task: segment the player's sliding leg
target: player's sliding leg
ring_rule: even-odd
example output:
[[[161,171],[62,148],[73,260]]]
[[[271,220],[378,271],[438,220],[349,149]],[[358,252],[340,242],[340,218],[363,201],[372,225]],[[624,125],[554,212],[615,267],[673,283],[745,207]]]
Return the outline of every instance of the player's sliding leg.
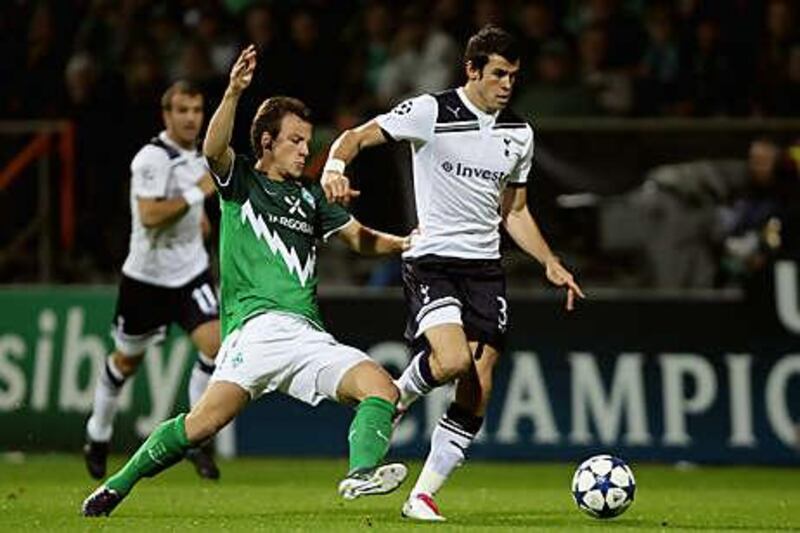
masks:
[[[400,463],[381,464],[389,448],[393,428],[392,421],[399,394],[388,373],[373,361],[362,361],[348,370],[342,378],[337,389],[337,399],[342,403],[350,403],[357,402],[356,414],[349,428],[348,439],[350,447],[349,464],[349,472],[339,485],[339,492],[345,499],[354,499],[364,495],[385,494],[393,491],[403,482],[407,474],[406,466]]]
[[[471,342],[470,347],[476,355],[480,353],[469,373],[458,380],[455,400],[440,420],[432,434],[430,451],[418,479],[402,509],[403,516],[417,520],[430,521],[440,521],[444,520],[435,502],[434,497],[454,471],[463,464],[469,447],[480,430],[490,397],[492,386],[492,370],[499,357],[498,351],[492,347]]]
[[[447,383],[468,372],[472,364],[472,355],[461,323],[459,307],[446,306],[428,314],[426,318],[433,318],[439,324],[428,326],[423,319],[419,327],[424,328],[424,338],[419,336],[415,342],[420,348],[396,383],[401,395],[397,409],[402,415],[416,399],[437,387]]]
[[[220,332],[218,320],[212,320],[197,326],[190,334],[193,343],[199,350],[197,359],[192,369],[188,385],[188,392],[190,408],[194,408],[204,392],[215,369],[214,361],[220,345]],[[214,445],[213,440],[208,440],[197,447],[191,448],[186,452],[186,457],[194,466],[197,472],[202,478],[214,480],[219,479],[220,472],[214,459]]]
[[[188,415],[182,414],[159,425],[126,464],[88,497],[84,500],[81,511],[84,516],[95,516],[108,515],[130,492],[138,481],[145,477],[152,477],[180,461],[188,448],[212,437],[244,408],[250,397],[248,392],[240,386],[224,381],[219,381],[212,384]]]
[[[135,373],[142,360],[143,354],[127,356],[117,350],[107,357],[104,368],[99,375],[95,388],[92,412],[86,426],[86,442],[83,451],[86,467],[92,477],[96,479],[102,479],[106,473],[106,466],[109,449],[109,443],[113,433],[113,422],[117,411],[119,396],[128,378]]]

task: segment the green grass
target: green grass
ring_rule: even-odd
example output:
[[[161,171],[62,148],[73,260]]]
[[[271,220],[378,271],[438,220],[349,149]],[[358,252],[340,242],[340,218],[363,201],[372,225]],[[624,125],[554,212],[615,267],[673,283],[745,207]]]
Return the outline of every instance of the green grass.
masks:
[[[572,473],[571,464],[473,463],[459,471],[437,500],[449,521],[445,524],[415,525],[401,519],[398,512],[413,478],[395,494],[343,503],[336,494],[335,486],[346,465],[343,461],[283,459],[240,459],[222,464],[223,477],[220,483],[200,482],[188,464],[181,464],[157,478],[141,482],[111,518],[88,519],[77,516],[80,502],[94,487],[77,456],[47,455],[27,457],[20,463],[0,459],[0,531],[172,531],[405,531],[416,528],[440,531],[514,531],[539,530],[588,531],[787,531],[800,529],[800,470],[788,468],[698,468],[680,471],[668,466],[634,465],[638,486],[636,501],[626,514],[611,521],[598,521],[582,515],[572,503],[568,488]],[[420,464],[413,464],[411,475],[416,476]],[[114,459],[111,466],[118,467],[122,458]]]

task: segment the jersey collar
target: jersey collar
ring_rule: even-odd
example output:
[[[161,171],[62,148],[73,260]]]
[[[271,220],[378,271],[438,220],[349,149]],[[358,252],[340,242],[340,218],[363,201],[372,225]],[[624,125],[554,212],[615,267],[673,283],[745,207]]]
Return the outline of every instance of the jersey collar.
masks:
[[[457,87],[456,92],[463,103],[470,111],[476,115],[481,123],[485,123],[494,121],[499,113],[499,111],[492,114],[487,113],[483,111],[475,105],[471,101],[466,94],[463,87]]]
[[[183,148],[171,139],[167,133],[166,130],[162,130],[158,136],[163,142],[179,151],[179,153],[186,155],[187,154],[194,154],[198,151],[196,148],[188,149]]]

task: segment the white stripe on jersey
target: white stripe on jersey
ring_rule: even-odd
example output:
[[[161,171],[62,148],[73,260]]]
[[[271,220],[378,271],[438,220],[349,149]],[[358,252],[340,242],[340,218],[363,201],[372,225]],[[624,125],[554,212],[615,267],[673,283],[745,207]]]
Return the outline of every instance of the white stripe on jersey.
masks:
[[[499,235],[501,195],[508,184],[525,185],[531,165],[533,150],[533,132],[530,126],[508,110],[490,116],[471,104],[461,88],[434,95],[423,95],[401,103],[393,110],[377,118],[378,125],[395,140],[411,141],[416,206],[420,235],[413,248],[403,254],[410,258],[431,254],[468,259],[499,259]]]

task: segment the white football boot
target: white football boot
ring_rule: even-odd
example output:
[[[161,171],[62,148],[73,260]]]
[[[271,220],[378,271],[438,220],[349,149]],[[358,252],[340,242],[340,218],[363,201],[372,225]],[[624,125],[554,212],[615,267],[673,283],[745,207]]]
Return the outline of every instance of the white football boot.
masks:
[[[437,505],[431,495],[426,493],[418,493],[410,496],[408,500],[404,503],[401,513],[403,517],[418,521],[433,522],[442,522],[447,519],[441,515]]]
[[[349,501],[365,495],[387,494],[398,488],[406,478],[408,471],[406,466],[401,463],[391,463],[351,473],[341,481],[338,487],[339,494]]]

